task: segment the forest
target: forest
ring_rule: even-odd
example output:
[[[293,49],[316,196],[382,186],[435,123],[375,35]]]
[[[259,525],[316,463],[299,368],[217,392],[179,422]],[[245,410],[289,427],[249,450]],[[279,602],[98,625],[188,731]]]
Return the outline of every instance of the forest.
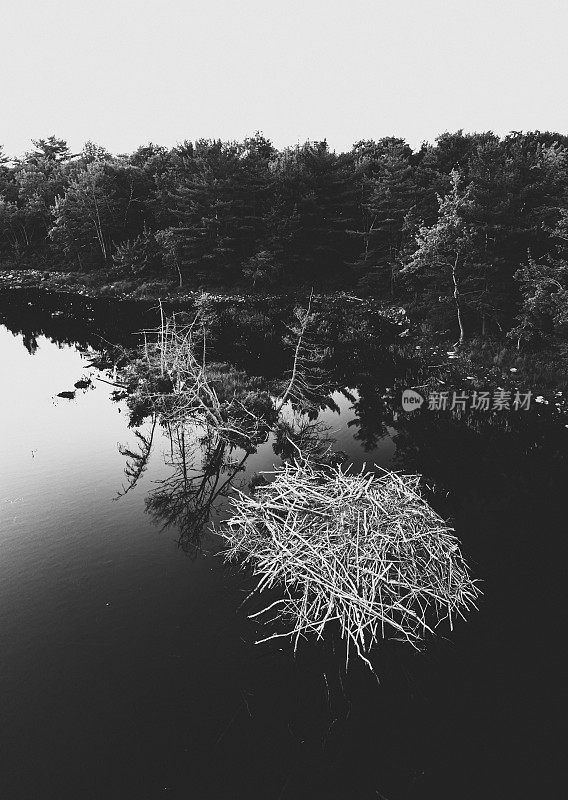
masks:
[[[0,270],[41,270],[50,274],[75,273],[95,282],[128,286],[149,284],[287,294],[306,287],[320,292],[345,291],[403,306],[428,329],[448,332],[461,343],[481,337],[504,338],[513,347],[565,342],[568,323],[568,136],[549,132],[513,132],[506,136],[458,131],[444,134],[415,150],[399,137],[357,142],[348,153],[335,153],[324,140],[278,150],[261,132],[239,143],[216,140],[185,141],[170,149],[149,143],[130,154],[111,155],[105,148],[88,141],[80,153],[72,153],[65,140],[53,136],[32,141],[33,150],[11,160],[0,147]]]

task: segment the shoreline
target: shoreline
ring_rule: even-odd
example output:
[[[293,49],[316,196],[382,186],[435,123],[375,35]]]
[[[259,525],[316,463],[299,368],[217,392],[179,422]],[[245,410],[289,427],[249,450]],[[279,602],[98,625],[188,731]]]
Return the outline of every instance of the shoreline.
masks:
[[[0,270],[0,291],[34,290],[52,294],[118,302],[162,302],[170,306],[192,305],[201,298],[220,303],[250,303],[275,302],[302,303],[308,301],[311,289],[275,292],[261,292],[243,291],[239,288],[213,288],[185,289],[158,281],[147,281],[133,287],[133,282],[119,281],[107,283],[93,280],[89,274],[67,273],[32,269],[14,270]],[[406,326],[410,324],[405,309],[398,304],[382,304],[378,297],[359,297],[347,291],[335,290],[331,291],[314,291],[312,296],[315,301],[344,301],[348,303],[360,303],[393,323]]]
[[[405,309],[398,305],[387,304],[375,297],[361,298],[344,291],[313,293],[315,304],[343,304],[379,315],[396,329],[395,338],[407,357],[411,355],[431,364],[429,377],[446,385],[449,375],[461,377],[467,386],[473,377],[478,384],[489,383],[513,389],[520,381],[536,395],[543,394],[558,408],[563,407],[568,396],[568,378],[560,379],[560,375],[568,376],[566,356],[553,347],[540,351],[529,349],[520,352],[503,340],[471,340],[460,350],[455,349],[447,332],[422,331],[419,324],[408,317]],[[237,290],[219,289],[180,290],[160,282],[142,284],[144,291],[123,283],[82,282],[76,273],[57,273],[28,269],[24,270],[0,270],[0,295],[30,291],[52,299],[52,303],[65,298],[73,305],[77,302],[115,303],[138,307],[144,312],[153,304],[162,302],[167,313],[188,310],[200,300],[219,306],[241,305],[246,316],[246,306],[253,307],[268,303],[273,307],[279,304],[306,304],[309,291],[284,293],[244,293]]]

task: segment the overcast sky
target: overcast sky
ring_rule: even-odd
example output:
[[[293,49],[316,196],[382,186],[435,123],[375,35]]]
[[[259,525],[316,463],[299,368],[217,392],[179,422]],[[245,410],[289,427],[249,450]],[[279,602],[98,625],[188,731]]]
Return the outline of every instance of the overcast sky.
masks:
[[[0,63],[2,79],[0,141],[9,155],[20,155],[30,147],[30,139],[54,134],[67,140],[76,152],[88,138],[114,152],[128,152],[149,141],[171,146],[179,141],[201,137],[242,138],[260,129],[279,147],[326,137],[333,149],[346,150],[357,140],[397,134],[416,146],[446,130],[553,130],[568,133],[567,79],[568,75],[568,0],[299,0],[159,0],[3,0]]]

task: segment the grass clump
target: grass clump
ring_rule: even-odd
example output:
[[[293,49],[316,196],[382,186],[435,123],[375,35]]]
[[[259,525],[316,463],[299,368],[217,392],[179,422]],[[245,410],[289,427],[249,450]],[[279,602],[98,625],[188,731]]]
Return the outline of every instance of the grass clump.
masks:
[[[238,491],[232,499],[232,514],[221,532],[227,543],[227,558],[251,565],[258,578],[257,593],[276,586],[283,596],[253,616],[268,619],[271,612],[290,621],[289,631],[265,637],[292,636],[296,647],[300,637],[311,633],[321,637],[327,624],[336,621],[347,646],[347,661],[351,647],[371,667],[367,654],[380,638],[391,637],[406,640],[414,646],[446,618],[452,628],[454,617],[475,606],[480,592],[463,559],[456,536],[419,493],[419,476],[405,476],[390,472],[379,475],[366,471],[354,475],[338,466],[316,467],[304,461],[285,464],[274,471],[274,479],[250,496]]]

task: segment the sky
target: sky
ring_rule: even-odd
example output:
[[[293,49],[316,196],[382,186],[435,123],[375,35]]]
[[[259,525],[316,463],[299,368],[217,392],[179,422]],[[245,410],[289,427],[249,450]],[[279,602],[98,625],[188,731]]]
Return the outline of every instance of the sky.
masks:
[[[335,151],[348,150],[355,141],[393,135],[403,137],[415,148],[445,131],[472,131],[552,130],[568,134],[568,104],[566,100],[568,0],[283,0],[159,0],[2,0],[0,143],[9,156],[21,156],[34,139],[55,135],[68,141],[74,153],[89,139],[115,153],[128,152],[150,141],[170,147],[183,140],[201,138],[242,139],[260,129],[278,148],[324,137]]]

